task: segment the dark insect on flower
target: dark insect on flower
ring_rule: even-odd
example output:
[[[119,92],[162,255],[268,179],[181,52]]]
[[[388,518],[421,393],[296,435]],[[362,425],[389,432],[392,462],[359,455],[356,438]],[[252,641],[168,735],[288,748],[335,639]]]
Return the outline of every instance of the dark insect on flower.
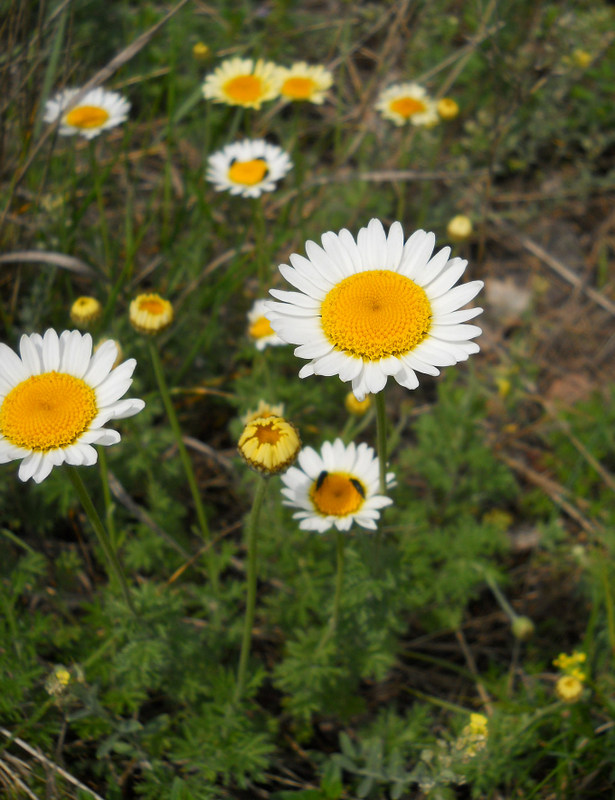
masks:
[[[316,481],[316,490],[319,490],[322,486],[328,474],[327,470],[322,470],[324,471],[321,471]]]
[[[350,478],[351,483],[362,498],[365,498],[365,489],[361,482],[355,478]]]

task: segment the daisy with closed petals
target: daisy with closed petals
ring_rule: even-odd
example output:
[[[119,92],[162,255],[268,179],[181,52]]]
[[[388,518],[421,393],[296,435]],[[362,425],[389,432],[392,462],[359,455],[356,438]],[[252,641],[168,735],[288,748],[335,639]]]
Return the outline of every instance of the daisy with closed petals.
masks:
[[[320,65],[310,65],[305,62],[297,62],[289,68],[279,66],[280,88],[280,94],[282,98],[292,101],[308,101],[319,105],[323,103],[326,97],[326,93],[333,83],[333,77],[331,72]]]
[[[279,68],[276,64],[260,59],[256,61],[234,57],[224,61],[205,79],[202,89],[204,97],[219,103],[224,103],[228,105],[259,109],[263,102],[276,98],[279,94],[280,83]]]
[[[340,531],[349,531],[354,521],[363,528],[375,530],[381,509],[391,504],[391,499],[379,494],[379,466],[373,449],[364,443],[345,445],[340,438],[332,442],[325,442],[322,446],[320,455],[311,447],[302,448],[298,458],[299,467],[292,467],[282,476],[284,504],[300,510],[293,514],[293,518],[299,520],[299,528],[323,533],[333,527]],[[387,486],[394,485],[394,473],[387,473]]]
[[[287,344],[272,330],[268,317],[268,301],[260,299],[255,301],[251,309],[248,313],[248,335],[258,350],[262,351],[268,346],[277,346]]]
[[[45,122],[52,123],[60,118],[59,134],[65,136],[78,134],[87,139],[93,139],[104,130],[117,126],[126,120],[131,107],[129,101],[118,93],[105,90],[99,87],[88,92],[75,104],[74,99],[79,93],[81,89],[67,89],[60,92],[53,98],[47,101],[43,118]]]
[[[22,459],[18,476],[23,482],[32,477],[37,484],[43,481],[54,467],[65,462],[70,465],[93,465],[97,460],[97,452],[93,446],[117,444],[121,439],[119,432],[104,427],[109,420],[130,417],[143,409],[145,403],[139,399],[121,399],[131,384],[136,361],[132,358],[113,369],[117,349],[114,342],[108,340],[92,357],[92,340],[90,335],[74,331],[65,331],[58,337],[56,330],[48,329],[44,335],[34,334],[21,336],[19,356],[5,344],[0,343],[0,463]]]
[[[290,256],[291,265],[279,265],[280,272],[298,291],[292,292],[273,289],[269,291],[279,302],[269,302],[269,318],[273,329],[284,341],[297,345],[294,355],[310,360],[298,373],[301,378],[313,375],[338,375],[342,381],[350,382],[357,400],[383,390],[389,376],[408,389],[416,389],[419,383],[416,372],[438,376],[440,367],[463,361],[481,348],[471,340],[482,332],[477,326],[462,324],[482,313],[482,308],[462,309],[483,287],[482,280],[454,286],[466,270],[467,261],[459,258],[449,259],[450,247],[445,247],[432,257],[436,235],[418,230],[405,242],[401,223],[393,222],[387,236],[380,221],[374,219],[359,231],[356,241],[347,229],[323,234],[321,247],[311,240],[306,243],[307,258],[296,254]]]
[[[292,169],[292,163],[288,154],[278,146],[262,140],[252,140],[248,139],[228,145],[208,158],[207,180],[214,184],[216,191],[228,190],[231,194],[249,198],[259,197],[262,193],[274,191],[277,183]]]
[[[404,83],[391,86],[381,93],[375,106],[384,118],[389,120],[399,127],[409,122],[415,126],[425,126],[429,127],[435,125],[438,121],[437,103],[429,96],[423,87],[415,83]]]

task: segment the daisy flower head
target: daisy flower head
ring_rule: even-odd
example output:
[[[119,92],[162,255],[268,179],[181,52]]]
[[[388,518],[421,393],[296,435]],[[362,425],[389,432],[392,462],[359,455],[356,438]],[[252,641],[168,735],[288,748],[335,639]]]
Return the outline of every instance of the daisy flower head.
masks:
[[[251,309],[248,313],[248,335],[260,352],[268,346],[277,346],[287,344],[272,330],[268,317],[268,301],[260,299],[255,301]]]
[[[280,79],[278,66],[272,62],[261,60],[243,59],[239,57],[233,57],[224,61],[205,79],[202,89],[204,97],[219,103],[224,103],[228,105],[259,109],[264,101],[274,99],[279,95]]]
[[[129,320],[134,329],[143,334],[150,335],[155,335],[167,329],[172,323],[174,316],[172,304],[167,300],[155,293],[145,293],[137,296],[131,303],[129,309]]]
[[[380,221],[373,219],[359,231],[356,241],[347,229],[322,235],[322,248],[311,240],[306,243],[307,258],[296,254],[290,256],[290,265],[279,265],[280,273],[299,291],[293,292],[274,289],[269,291],[279,302],[269,302],[269,317],[273,330],[286,342],[297,345],[294,355],[310,360],[298,373],[301,378],[312,375],[339,376],[343,382],[351,381],[352,391],[360,402],[368,392],[374,394],[383,389],[389,376],[408,389],[416,389],[419,383],[416,373],[439,375],[438,367],[452,365],[479,351],[479,346],[470,340],[481,334],[481,328],[463,323],[482,313],[482,308],[462,309],[483,287],[481,280],[454,287],[466,269],[467,261],[457,258],[449,259],[450,247],[445,247],[432,257],[436,235],[418,230],[405,243],[401,223],[393,222],[387,236]]]
[[[239,453],[249,466],[259,472],[266,475],[276,474],[288,468],[295,460],[299,452],[301,445],[299,434],[294,425],[282,417],[270,414],[266,416],[254,418],[247,422],[238,442]]]
[[[302,530],[312,530],[323,533],[333,527],[340,531],[348,531],[354,522],[364,528],[375,530],[381,509],[391,504],[391,499],[379,494],[379,465],[373,449],[364,443],[345,445],[340,438],[332,442],[324,442],[319,455],[311,446],[301,450],[298,460],[299,466],[290,468],[282,477],[284,505],[300,509],[292,515]],[[387,486],[394,486],[394,473],[387,473]]]
[[[127,119],[130,108],[130,102],[124,97],[118,93],[104,90],[100,87],[87,92],[76,104],[73,99],[80,93],[81,89],[66,89],[60,92],[53,98],[47,101],[43,118],[45,122],[52,123],[60,119],[59,134],[65,136],[78,134],[88,139],[92,139],[99,135],[102,131],[116,126],[122,123]]]
[[[274,191],[277,183],[292,169],[292,163],[288,154],[281,148],[264,140],[246,140],[228,145],[208,158],[207,180],[214,184],[216,191],[229,191],[233,195],[239,195],[246,198],[257,198],[264,192]]]
[[[99,319],[102,313],[102,306],[98,299],[88,296],[80,296],[74,302],[71,307],[70,314],[71,320],[79,327],[87,327]]]
[[[58,337],[56,330],[48,329],[44,335],[34,334],[21,336],[19,356],[5,344],[0,343],[0,463],[22,459],[18,477],[23,481],[33,478],[36,483],[43,481],[54,467],[65,462],[70,465],[93,465],[97,460],[97,452],[93,445],[111,445],[120,442],[119,432],[104,427],[109,420],[130,417],[142,410],[145,404],[141,399],[121,399],[131,384],[136,361],[131,358],[113,369],[117,351],[113,341],[106,342],[92,357],[92,340],[90,334],[77,331],[65,331]]]
[[[403,83],[393,85],[381,92],[375,107],[385,119],[389,120],[397,126],[401,126],[409,122],[414,125],[431,127],[438,122],[437,104],[428,94],[424,88],[416,83]]]
[[[297,62],[289,68],[279,66],[279,76],[281,81],[279,93],[284,99],[292,101],[308,101],[319,105],[324,102],[327,90],[332,86],[333,80],[332,73],[321,65],[309,65],[305,62]]]

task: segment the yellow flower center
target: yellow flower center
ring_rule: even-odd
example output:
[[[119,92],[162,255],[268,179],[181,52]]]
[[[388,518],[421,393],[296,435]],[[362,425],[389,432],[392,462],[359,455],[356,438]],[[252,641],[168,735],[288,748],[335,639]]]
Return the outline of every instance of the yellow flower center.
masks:
[[[108,111],[101,107],[85,105],[83,106],[78,106],[67,113],[65,119],[65,123],[71,126],[81,129],[90,129],[102,126],[110,117]]]
[[[0,409],[0,432],[12,444],[26,449],[43,452],[70,446],[88,429],[98,412],[95,391],[84,381],[68,374],[53,371],[29,377],[13,388],[5,398]]]
[[[284,81],[280,91],[281,95],[288,98],[298,100],[308,99],[312,94],[317,85],[311,78],[301,77],[290,77]]]
[[[252,186],[261,182],[268,173],[268,167],[266,162],[263,158],[258,158],[247,161],[235,161],[230,167],[228,173],[228,177],[232,182],[244,185]]]
[[[245,104],[253,102],[257,100],[264,94],[264,90],[262,80],[256,76],[249,74],[235,77],[226,82],[222,88],[224,93],[232,100],[239,104]]]
[[[316,508],[322,515],[329,516],[329,515],[343,517],[358,511],[364,503],[365,497],[365,488],[359,480],[343,472],[334,472],[330,473],[322,473],[313,485],[310,491],[310,497]]]
[[[274,333],[269,320],[263,316],[255,320],[249,327],[249,335],[254,339],[259,339],[273,335]]]
[[[370,361],[406,354],[423,341],[427,335],[431,324],[431,305],[423,289],[408,278],[390,270],[371,270],[352,275],[344,279],[327,294],[321,306],[321,322],[324,333],[336,349]]]
[[[426,105],[421,101],[411,97],[401,97],[391,102],[390,107],[391,111],[398,114],[407,119],[417,113],[426,111]]]
[[[153,315],[160,315],[167,312],[167,303],[161,298],[151,296],[139,301],[139,311],[145,311]]]

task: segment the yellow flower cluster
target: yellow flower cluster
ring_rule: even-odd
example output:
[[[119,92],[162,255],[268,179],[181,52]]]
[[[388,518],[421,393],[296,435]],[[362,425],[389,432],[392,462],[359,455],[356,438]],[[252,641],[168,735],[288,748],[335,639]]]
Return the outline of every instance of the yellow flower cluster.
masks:
[[[556,683],[555,690],[557,697],[564,702],[569,703],[575,703],[581,698],[583,690],[583,685],[587,677],[580,665],[584,664],[587,658],[586,654],[575,650],[571,655],[560,653],[557,658],[553,660],[553,665],[565,673],[559,677]]]
[[[469,759],[474,757],[477,753],[485,748],[488,740],[488,721],[486,716],[473,712],[470,716],[470,721],[462,730],[461,736],[455,741],[455,749],[462,752],[464,759]]]

